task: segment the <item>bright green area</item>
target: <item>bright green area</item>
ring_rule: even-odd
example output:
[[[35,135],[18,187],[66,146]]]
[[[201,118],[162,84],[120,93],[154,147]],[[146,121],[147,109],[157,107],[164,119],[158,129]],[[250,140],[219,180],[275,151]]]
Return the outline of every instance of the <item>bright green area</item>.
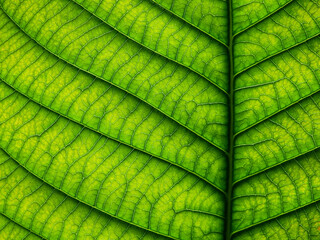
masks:
[[[83,11],[78,5],[65,1],[55,0],[46,5],[43,1],[37,1],[41,6],[33,4],[33,1],[22,1],[26,4],[25,8],[13,9],[14,2],[10,1],[6,11],[16,11],[14,15],[18,25],[24,26],[23,30],[38,41],[41,45],[67,62],[91,73],[91,77],[96,76],[115,85],[164,112],[167,116],[171,117],[185,125],[215,144],[227,150],[227,142],[224,137],[227,133],[227,99],[224,93],[205,79],[186,68],[171,61],[169,62],[164,58],[144,48],[115,31],[87,12]],[[36,15],[24,14],[23,9],[28,9],[28,12],[32,12],[30,4],[35,9]],[[221,137],[214,135],[215,130],[221,133]],[[37,28],[33,26],[32,21],[36,22]],[[38,24],[41,21],[46,21],[44,25]],[[218,61],[226,62],[226,57]],[[42,19],[45,15],[49,20]],[[45,14],[48,10],[51,15]],[[171,102],[169,106],[166,102]],[[211,105],[216,106],[211,109]]]
[[[295,0],[253,0],[255,1],[249,0],[236,0],[232,2],[233,6],[233,33],[236,34],[262,21],[271,15]]]
[[[236,82],[235,101],[236,106],[235,110],[237,121],[235,128],[235,132],[243,131],[248,128],[267,118],[300,101],[319,91],[320,63],[320,39],[317,37],[301,45],[300,45],[258,65],[239,75]]]
[[[4,52],[0,58],[3,68],[0,73],[0,78],[26,95],[45,106],[100,133],[138,149],[178,165],[191,171],[221,188],[225,188],[225,156],[221,150],[191,132],[187,128],[151,107],[141,100],[101,80],[82,72],[53,56],[39,46],[23,33],[7,18],[3,18],[3,29],[6,34],[2,35],[3,43],[0,47]],[[205,92],[210,92],[205,87],[209,85],[196,87],[193,82],[194,87],[183,93],[186,99],[178,101],[180,106],[172,104],[172,110],[181,115],[181,109],[188,99],[196,98],[199,93],[203,92],[199,100],[213,97],[205,97]],[[203,112],[202,120],[206,120],[206,115],[211,115],[215,122],[215,112],[225,112],[226,104],[212,102],[212,105],[217,105],[217,109],[211,109],[209,104],[205,104],[195,111],[193,116],[200,118],[197,112],[207,108],[208,112]],[[210,128],[218,128],[222,135],[226,134],[226,125],[217,124],[212,124]],[[201,119],[197,119],[194,124],[201,123]],[[225,142],[227,142],[225,138],[217,137]],[[203,121],[204,130],[208,129]],[[16,58],[17,62],[11,60]],[[163,104],[166,108],[170,106]],[[19,38],[19,43],[15,44]]]
[[[319,238],[319,229],[320,225],[319,221],[320,215],[320,207],[319,203],[307,206],[300,210],[298,210],[293,213],[289,214],[276,218],[276,220],[266,222],[259,225],[253,228],[243,231],[236,235],[233,239],[238,240],[267,240],[300,239],[310,239],[315,240]]]
[[[242,34],[238,35],[235,42],[234,47],[235,56],[234,61],[234,69],[235,73],[239,73],[250,67],[257,65],[261,61],[265,59],[278,54],[282,52],[315,37],[319,35],[320,31],[320,21],[319,17],[320,7],[320,2],[316,0],[295,0],[289,5],[260,23],[252,27]]]
[[[2,5],[18,19],[17,24],[22,27],[35,39],[52,51],[83,69],[103,78],[119,84],[125,88],[131,83],[133,89],[141,84],[136,83],[151,77],[150,81],[156,82],[175,71],[179,71],[179,65],[172,62],[168,63],[167,59],[174,60],[185,66],[184,71],[191,69],[203,75],[224,89],[228,87],[227,58],[226,49],[218,42],[212,42],[212,39],[194,28],[187,26],[178,18],[172,18],[172,16],[164,15],[162,8],[155,8],[144,2],[136,3],[122,2],[121,9],[112,14],[112,10],[116,7],[115,3],[109,3],[109,9],[103,9],[97,14],[102,20],[106,18],[106,10],[110,15],[109,24],[119,30],[117,31],[75,3],[68,1],[45,1],[31,0],[29,1],[6,1]],[[151,87],[148,83],[142,94],[146,94]],[[131,37],[133,41],[123,36],[119,31]],[[134,5],[140,5],[136,8],[131,9]],[[184,77],[187,73],[180,74]],[[28,14],[24,13],[28,8]]]
[[[263,172],[237,184],[234,193],[234,230],[238,230],[260,222],[265,221],[269,218],[273,218],[279,215],[284,215],[284,214],[309,203],[320,199],[320,150],[315,151],[281,165],[273,168],[268,171]],[[320,226],[319,222],[314,227]]]
[[[242,0],[238,1],[210,0],[91,0],[0,0],[0,240],[45,239],[116,239],[274,240],[316,240],[320,238],[320,112],[320,0]],[[231,205],[231,215],[225,214]]]
[[[61,190],[52,187],[38,178],[22,167],[0,149],[0,184],[1,188],[0,203],[1,212],[15,221],[15,223],[8,221],[2,225],[15,224],[12,229],[18,232],[18,224],[33,231],[33,239],[37,239],[34,235],[42,236],[48,239],[84,239],[88,238],[105,239],[163,239],[161,237],[114,219],[72,198],[61,192]],[[27,230],[21,231],[21,234]],[[18,237],[15,239],[23,239]]]
[[[114,141],[81,126],[46,109],[41,107],[2,83],[1,88],[5,94],[0,97],[0,109],[5,109],[5,114],[1,113],[0,135],[2,136],[0,146],[22,165],[33,172],[37,176],[73,197],[116,217],[163,234],[180,238],[184,238],[192,233],[197,237],[201,237],[205,234],[212,237],[214,226],[223,226],[224,201],[221,193],[192,174]],[[167,214],[162,218],[155,217],[164,212]],[[201,231],[190,227],[201,226]],[[185,223],[181,231],[181,222]]]
[[[187,22],[221,42],[227,44],[228,42],[228,5],[227,1],[223,0],[163,0],[152,0],[173,14],[183,19]]]
[[[0,233],[1,239],[19,239],[34,240],[38,240],[42,239],[42,238],[34,234],[27,229],[18,224],[6,217],[1,213],[0,216]]]

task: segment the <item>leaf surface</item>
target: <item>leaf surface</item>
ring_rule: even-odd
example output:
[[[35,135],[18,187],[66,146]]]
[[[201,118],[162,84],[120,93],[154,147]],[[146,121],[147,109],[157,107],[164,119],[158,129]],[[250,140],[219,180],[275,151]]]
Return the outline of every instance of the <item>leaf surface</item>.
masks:
[[[240,240],[261,239],[318,239],[320,235],[320,81],[320,0],[242,0],[238,1],[210,0],[183,1],[179,0],[28,0],[0,0],[0,235],[8,239],[232,239]]]

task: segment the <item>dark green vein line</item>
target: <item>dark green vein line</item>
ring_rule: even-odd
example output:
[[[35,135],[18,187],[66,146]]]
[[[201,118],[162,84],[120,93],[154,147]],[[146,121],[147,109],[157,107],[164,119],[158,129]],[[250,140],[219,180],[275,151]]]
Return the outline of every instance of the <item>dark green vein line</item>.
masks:
[[[281,6],[268,14],[262,18],[258,20],[250,25],[241,30],[233,35],[235,37],[251,28],[255,26],[266,19],[275,14],[289,5],[293,2],[294,2],[294,0],[290,0],[290,1]]]
[[[269,218],[255,223],[251,225],[241,229],[235,230],[237,231],[232,232],[232,236],[243,231],[250,229],[257,226],[275,219],[285,215],[287,215],[294,212],[309,206],[318,202],[320,202],[320,199],[318,199],[313,201],[312,201],[308,203],[301,205],[298,207],[292,209],[288,211],[281,213]]]
[[[278,114],[280,114],[287,109],[297,104],[302,101],[315,95],[320,92],[320,89],[317,90],[291,103],[283,108],[279,109],[273,113],[267,116],[252,124],[241,130],[234,135],[235,138],[239,135],[247,131],[257,125],[261,123]]]
[[[0,7],[6,15],[22,32],[36,43],[42,48],[59,59],[73,67],[78,69],[102,81],[106,82],[111,85],[126,92],[127,93],[143,102],[152,108],[161,113],[172,120],[188,130],[193,133],[200,138],[204,140],[227,155],[227,152],[221,147],[215,144],[208,139],[190,128],[182,123],[163,111],[152,104],[148,102],[144,99],[131,92],[126,89],[119,86],[110,81],[108,81],[82,68],[81,68],[58,55],[39,43],[38,41],[34,39],[19,26],[7,13],[2,7],[1,3],[0,2]]]
[[[175,238],[156,231],[149,229],[134,223],[121,218],[121,217],[116,216],[109,213],[95,206],[89,204],[71,195],[60,188],[55,186],[52,184],[48,182],[43,178],[35,174],[28,168],[24,166],[18,161],[11,156],[6,150],[0,147],[1,151],[2,150],[13,160],[21,167],[27,171],[33,176],[42,181],[53,188],[54,189],[63,193],[67,196],[74,200],[79,202],[91,208],[95,209],[99,212],[103,214],[105,214],[109,216],[125,223],[136,227],[153,233],[161,236],[166,237],[170,239],[179,240]]]
[[[225,219],[223,218],[225,217],[217,214],[212,213],[199,210],[185,209],[186,210],[175,211],[175,214],[178,214],[184,212],[191,212],[195,213],[204,214],[209,216],[213,216],[221,219]]]
[[[96,133],[113,140],[122,144],[130,147],[136,150],[144,153],[158,159],[173,165],[199,178],[207,183],[211,186],[225,195],[226,194],[224,190],[217,186],[213,183],[203,177],[192,171],[178,164],[167,159],[160,157],[162,156],[157,156],[144,150],[137,147],[124,142],[116,138],[107,135],[83,123],[77,121],[73,119],[66,115],[52,109],[42,104],[37,102],[30,97],[20,91],[16,89],[5,81],[1,79],[0,80],[2,82],[11,88],[16,92],[22,95],[28,99],[36,104],[37,104],[48,110],[67,119],[72,122],[82,126]]]
[[[0,212],[0,214],[9,220],[16,224],[20,227],[33,234],[42,239],[46,240],[46,238],[45,238],[39,234],[30,229],[29,229],[26,227],[25,227],[19,223],[15,221],[15,220],[11,218],[6,214],[2,212]]]
[[[301,45],[319,36],[320,34],[320,33],[318,33],[314,35],[310,37],[309,37],[302,41],[288,47],[279,51],[264,58],[243,69],[236,73],[235,72],[235,77],[236,77],[241,74],[258,65],[268,60],[269,59],[281,54]]]
[[[110,27],[118,32],[122,35],[136,43],[145,48],[149,50],[154,53],[159,55],[170,61],[172,61],[181,66],[186,68],[205,79],[208,81],[225,94],[228,95],[228,92],[221,87],[217,84],[212,81],[201,73],[194,69],[181,63],[174,59],[164,55],[161,53],[157,51],[152,49],[145,45],[141,43],[129,36],[125,33],[116,28],[108,23],[103,19],[98,16],[94,13],[93,13],[86,9],[83,5],[79,3],[74,0],[70,0],[70,1],[79,6],[89,13],[90,14],[94,16],[101,21]]]
[[[186,19],[183,18],[178,15],[171,10],[164,7],[154,0],[148,0],[152,2],[156,5],[160,7],[160,8],[165,10],[169,12],[173,15],[180,19],[186,23],[192,26],[198,30],[205,34],[209,37],[223,45],[224,47],[228,48],[228,45],[221,40],[215,37],[209,33],[196,26],[196,25],[192,23]]]
[[[234,148],[234,138],[233,134],[234,130],[234,77],[233,41],[233,34],[232,36],[233,28],[233,14],[232,10],[233,6],[232,4],[232,0],[228,0],[229,28],[229,45],[228,49],[229,55],[229,87],[230,91],[229,106],[229,151],[228,158],[227,181],[227,189],[226,212],[226,224],[225,228],[226,232],[226,240],[232,240],[232,215],[233,215],[232,211],[233,183],[233,170]]]
[[[232,184],[235,185],[247,179],[255,176],[259,174],[274,168],[287,162],[291,161],[308,154],[319,149],[320,149],[320,146],[318,146],[311,149],[310,149],[303,153],[301,153],[291,158],[284,160],[283,161],[268,167],[260,170],[256,172],[239,179]]]

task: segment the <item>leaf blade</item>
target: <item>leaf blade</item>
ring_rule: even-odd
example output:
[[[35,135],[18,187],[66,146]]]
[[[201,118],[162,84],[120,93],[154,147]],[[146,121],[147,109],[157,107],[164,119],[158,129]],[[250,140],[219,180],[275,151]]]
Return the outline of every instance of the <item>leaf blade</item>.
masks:
[[[29,91],[30,87],[44,96],[44,90],[50,95],[52,100],[56,98],[52,93],[60,94],[60,88],[52,89],[47,89],[47,84],[51,84],[51,81],[65,82],[64,92],[60,95],[60,99],[54,103],[53,109],[66,115],[78,122],[83,123],[100,132],[107,136],[155,156],[190,170],[212,183],[216,180],[216,186],[223,189],[224,181],[219,177],[215,179],[211,176],[217,176],[217,174],[210,176],[207,167],[200,167],[203,164],[213,164],[212,171],[219,171],[223,166],[223,154],[220,150],[209,148],[210,145],[192,134],[188,137],[189,133],[187,131],[146,105],[135,99],[127,97],[126,93],[112,88],[113,91],[103,92],[103,87],[108,89],[111,87],[101,82],[94,84],[98,80],[89,76],[61,63],[59,69],[55,66],[57,59],[53,58],[44,51],[44,56],[41,55],[43,50],[39,48],[26,37],[26,41],[30,46],[19,54],[20,46],[12,50],[17,56],[13,55],[9,58],[8,65],[4,61],[3,77],[7,75],[6,69],[17,68],[16,74],[12,74],[12,78],[7,82],[11,83],[16,81],[15,75],[20,79],[14,86]],[[16,59],[22,57],[26,59],[22,62],[24,71],[26,66],[32,75],[36,72],[35,76],[39,77],[39,81],[44,82],[40,86],[36,85],[32,86],[33,78],[26,82],[24,76],[20,77],[21,69]],[[194,164],[190,157],[185,159],[187,154],[197,157],[202,164]],[[8,44],[2,47],[2,49],[11,49],[6,46],[14,46],[10,39],[10,34],[8,40],[3,40]],[[99,93],[91,103],[86,100],[93,92]],[[79,88],[87,91],[78,98]],[[176,135],[179,140],[181,148],[173,140]],[[43,102],[44,105],[52,107],[52,102]],[[34,53],[24,55],[29,49],[33,49]],[[56,75],[60,78],[48,78],[47,75]],[[99,110],[100,105],[105,105],[109,108]],[[98,116],[96,119],[91,117],[91,112]],[[38,62],[32,62],[38,60],[37,55],[43,58]],[[164,146],[173,150],[166,152]],[[47,63],[48,58],[52,60],[51,65]],[[68,104],[61,108],[64,104],[66,97]],[[69,95],[71,90],[74,91],[71,98]],[[71,78],[73,86],[68,85],[70,80]],[[26,71],[24,73],[27,77],[30,73]],[[217,164],[217,170],[214,166],[214,160]],[[39,66],[42,70],[38,76]],[[73,103],[75,99],[78,101],[76,105]],[[22,33],[15,38],[21,38]],[[42,74],[48,68],[48,73]],[[117,118],[113,115],[115,110]],[[212,155],[217,157],[214,159],[211,158]],[[105,114],[105,111],[110,112],[110,114]],[[13,28],[9,24],[7,28]],[[109,103],[112,98],[113,104]],[[120,123],[118,118],[123,119]],[[58,75],[63,71],[62,76]],[[165,142],[167,145],[160,145]],[[10,53],[5,52],[5,54],[10,55]],[[91,107],[93,103],[97,104]],[[55,87],[54,83],[51,87]],[[116,100],[114,96],[118,96]]]
[[[2,137],[0,146],[34,173],[44,179],[53,186],[66,192],[70,195],[113,216],[138,226],[176,238],[180,236],[175,227],[187,214],[190,218],[187,228],[182,234],[193,235],[189,231],[194,231],[195,236],[205,233],[209,235],[220,233],[212,233],[211,225],[203,225],[201,232],[196,231],[191,227],[194,223],[194,218],[201,222],[206,221],[216,222],[212,226],[223,223],[223,219],[217,216],[223,215],[223,202],[221,193],[215,191],[206,183],[184,171],[179,171],[173,166],[133,150],[127,147],[100,136],[41,107],[13,91],[8,89],[1,102],[1,109],[6,109],[8,114],[1,119],[0,129]],[[159,219],[155,216],[161,216],[162,211],[166,212],[174,217],[174,219]],[[37,123],[41,123],[41,127],[35,128],[31,126]],[[189,196],[195,196],[192,201]],[[176,199],[176,201],[167,201],[170,199]],[[108,205],[109,200],[114,204]],[[201,196],[197,193],[202,192]],[[212,203],[208,205],[208,201]]]

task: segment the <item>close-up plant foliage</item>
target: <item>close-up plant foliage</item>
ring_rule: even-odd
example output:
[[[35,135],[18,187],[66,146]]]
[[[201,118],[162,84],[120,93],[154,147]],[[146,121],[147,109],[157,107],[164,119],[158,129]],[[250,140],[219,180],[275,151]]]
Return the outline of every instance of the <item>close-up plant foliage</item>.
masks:
[[[51,0],[0,0],[0,240],[45,239],[87,240],[92,239],[129,240],[177,239],[186,240],[320,240],[320,0]]]

